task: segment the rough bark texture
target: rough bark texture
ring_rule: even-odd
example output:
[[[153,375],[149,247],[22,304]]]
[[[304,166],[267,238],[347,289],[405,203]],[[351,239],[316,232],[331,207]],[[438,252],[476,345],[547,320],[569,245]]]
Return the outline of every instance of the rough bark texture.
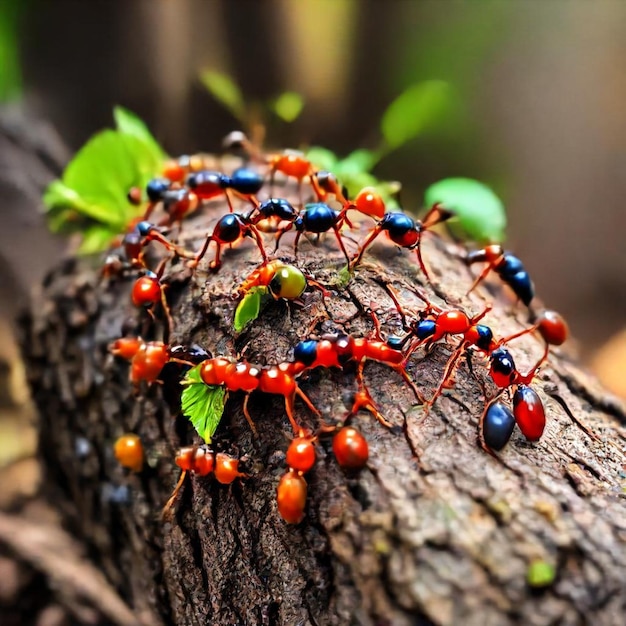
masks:
[[[309,490],[306,519],[296,527],[283,523],[276,510],[275,492],[291,433],[281,397],[255,394],[249,404],[260,435],[255,440],[242,414],[242,395],[232,394],[215,439],[215,447],[244,456],[249,478],[225,487],[208,478],[188,477],[172,515],[163,522],[159,514],[179,476],[172,457],[178,445],[199,441],[186,421],[163,400],[177,391],[169,378],[135,398],[127,381],[128,365],[109,356],[106,345],[121,335],[126,319],[138,315],[129,302],[130,278],[99,283],[96,263],[69,261],[51,273],[27,323],[24,347],[35,398],[41,412],[41,448],[49,498],[62,511],[65,526],[88,547],[89,556],[143,623],[208,624],[421,624],[472,625],[623,624],[625,611],[626,531],[624,413],[565,354],[553,355],[534,384],[547,406],[548,426],[540,443],[528,444],[519,433],[495,459],[477,445],[477,421],[483,406],[482,388],[462,363],[453,386],[426,416],[401,378],[384,365],[369,362],[364,370],[368,386],[393,428],[387,429],[364,412],[352,420],[369,440],[370,459],[364,471],[349,476],[337,466],[328,439],[321,438],[316,466],[308,476]],[[190,272],[180,263],[167,272],[168,294],[176,324],[170,343],[199,344],[214,354],[236,355],[261,364],[290,359],[290,349],[299,339],[339,329],[362,337],[372,332],[368,309],[381,311],[384,333],[398,332],[398,321],[382,283],[392,283],[409,309],[422,307],[408,287],[422,282],[412,253],[377,244],[346,289],[337,289],[325,303],[317,290],[306,294],[303,306],[274,302],[238,337],[232,332],[233,289],[259,260],[255,248],[248,242],[228,253],[220,273]],[[436,288],[424,287],[435,302],[476,312],[495,302],[487,321],[500,337],[520,329],[526,312],[513,306],[496,282],[465,298],[472,276],[457,258],[457,246],[426,236],[422,245]],[[341,420],[355,388],[353,371],[315,370],[299,382],[328,421]],[[332,285],[343,262],[331,235],[318,248],[303,244],[299,262],[323,284]],[[428,397],[438,382],[452,342],[413,356],[408,371]],[[140,434],[148,456],[145,471],[132,475],[118,465],[111,452],[114,439],[128,430]],[[511,347],[520,371],[527,371],[543,351],[540,340],[526,336]],[[526,583],[527,569],[535,559],[555,565],[555,582],[538,591]],[[184,230],[188,242],[206,231],[201,216]],[[310,411],[298,400],[297,415],[304,424],[316,426]],[[472,360],[478,378],[486,379],[484,361]],[[106,614],[93,600],[91,604],[109,620],[123,623],[123,616]],[[547,392],[555,392],[568,404],[574,418]],[[288,245],[279,252],[294,258]]]

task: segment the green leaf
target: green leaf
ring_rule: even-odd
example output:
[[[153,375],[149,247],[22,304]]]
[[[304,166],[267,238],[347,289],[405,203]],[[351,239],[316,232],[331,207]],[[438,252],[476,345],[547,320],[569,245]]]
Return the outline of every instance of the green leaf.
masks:
[[[241,300],[238,305],[235,312],[233,325],[236,332],[241,332],[245,327],[249,323],[257,318],[260,312],[264,297],[268,292],[267,288],[263,286],[258,286],[250,289]]]
[[[425,191],[425,205],[430,206],[440,201],[447,208],[455,212],[456,216],[448,222],[449,228],[454,235],[465,240],[469,239],[481,244],[488,243],[500,243],[505,239],[506,221],[506,215],[503,203],[489,187],[483,183],[470,178],[448,178],[433,184]]]
[[[526,579],[529,586],[536,588],[546,587],[552,584],[556,576],[556,568],[551,564],[542,560],[533,560],[528,567]]]
[[[317,169],[335,172],[338,161],[338,157],[332,151],[322,147],[315,146],[308,149],[306,153],[306,157]]]
[[[217,101],[221,103],[235,117],[240,121],[245,121],[246,114],[244,100],[241,92],[238,86],[228,75],[212,70],[203,70],[200,75],[201,82]]]
[[[109,247],[113,239],[118,232],[102,225],[95,225],[85,230],[83,234],[83,238],[77,252],[84,255],[97,253]]]
[[[299,116],[304,106],[304,100],[300,94],[289,91],[281,94],[276,99],[270,106],[270,107],[279,118],[288,123],[295,121]]]
[[[132,135],[145,142],[154,154],[156,159],[165,160],[167,156],[146,125],[137,115],[125,108],[120,106],[115,106],[113,113],[117,130],[125,134]]]
[[[104,130],[92,137],[79,151],[66,168],[61,181],[53,181],[44,194],[44,203],[50,208],[64,207],[73,209],[78,213],[95,221],[120,229],[137,213],[137,208],[128,201],[127,194],[129,189],[134,186],[144,187],[149,180],[157,174],[162,166],[162,161],[144,141],[132,135],[125,134],[112,130]]]
[[[338,163],[336,167],[336,172],[338,176],[349,174],[368,173],[380,159],[380,152],[364,149],[359,149],[352,152]]]
[[[360,171],[362,172],[348,172],[339,174],[341,182],[347,187],[350,196],[353,197],[357,195],[359,191],[365,187],[376,187],[379,182],[376,177],[369,173]]]
[[[384,113],[381,122],[381,131],[388,150],[396,149],[421,133],[430,125],[434,123],[450,103],[452,92],[449,83],[439,80],[429,80],[412,85],[396,98],[388,107]]]
[[[184,387],[181,398],[182,413],[189,419],[201,438],[207,443],[211,443],[212,438],[221,420],[226,402],[226,389],[221,386],[210,386],[205,384],[200,377],[200,365],[189,370],[181,383]]]

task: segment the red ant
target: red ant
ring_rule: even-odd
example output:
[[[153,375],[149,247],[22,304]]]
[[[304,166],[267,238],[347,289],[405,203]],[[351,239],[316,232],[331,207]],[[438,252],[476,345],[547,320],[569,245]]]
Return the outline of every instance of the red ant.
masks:
[[[160,303],[167,320],[168,336],[173,332],[173,322],[170,309],[166,297],[166,286],[161,281],[161,277],[167,260],[163,259],[156,273],[149,271],[135,280],[132,288],[131,295],[132,302],[136,307],[145,308],[154,321],[155,319],[154,309],[158,302]]]
[[[234,211],[229,191],[234,192],[237,197],[250,202],[255,206],[258,202],[255,196],[261,189],[264,183],[263,177],[257,171],[244,167],[240,167],[233,172],[231,176],[226,175],[219,171],[207,170],[201,171],[191,175],[187,180],[187,184],[197,195],[202,201],[210,200],[223,194],[226,198],[231,214]]]
[[[386,364],[400,374],[412,390],[420,403],[425,401],[406,371],[404,354],[400,351],[391,348],[382,341],[363,338],[354,338],[347,335],[332,335],[319,340],[311,339],[302,341],[294,347],[294,361],[295,371],[299,374],[305,370],[317,367],[335,367],[342,368],[350,361],[357,364],[356,378],[358,386],[353,405],[346,418],[357,413],[361,409],[369,410],[384,426],[391,427],[390,423],[382,416],[364,382],[363,372],[365,361],[369,359]]]
[[[256,287],[265,287],[274,299],[280,299],[295,300],[302,295],[308,284],[322,292],[323,297],[327,297],[329,293],[321,284],[294,266],[287,264],[277,259],[264,263],[250,273],[237,289],[237,295],[244,295]]]
[[[165,343],[158,341],[146,342],[139,337],[126,337],[115,340],[109,347],[109,352],[131,362],[131,368],[129,377],[132,384],[137,386],[143,381],[150,383],[158,382],[159,376],[164,366],[170,362],[191,366],[196,364],[172,355],[177,353],[177,347],[170,348]]]
[[[206,446],[186,446],[179,449],[175,456],[175,463],[182,471],[178,481],[162,512],[163,517],[169,512],[183,484],[188,472],[201,476],[205,476],[213,473],[217,481],[224,485],[231,484],[237,478],[247,478],[248,474],[239,471],[240,460],[222,452],[216,454]]]
[[[244,361],[239,362],[225,357],[218,357],[203,361],[200,365],[200,376],[204,383],[210,386],[223,386],[230,392],[242,391],[246,394],[243,406],[243,412],[252,430],[256,433],[256,428],[248,410],[249,395],[256,390],[266,393],[284,396],[287,416],[296,435],[302,431],[294,416],[295,396],[299,396],[316,415],[321,418],[320,414],[306,394],[301,390],[295,379],[297,370],[292,363],[283,363],[266,367],[256,366]]]
[[[427,213],[422,221],[416,220],[403,212],[385,212],[362,245],[357,255],[349,264],[350,269],[354,269],[360,262],[366,250],[377,237],[384,231],[392,242],[401,247],[411,250],[415,249],[419,265],[426,278],[430,283],[430,278],[421,254],[421,238],[423,233],[437,224],[445,221],[454,216],[452,212],[444,208],[439,204],[435,204]],[[367,211],[380,213],[380,204],[383,200],[374,192],[368,190],[360,199],[361,208],[359,210],[367,214]]]

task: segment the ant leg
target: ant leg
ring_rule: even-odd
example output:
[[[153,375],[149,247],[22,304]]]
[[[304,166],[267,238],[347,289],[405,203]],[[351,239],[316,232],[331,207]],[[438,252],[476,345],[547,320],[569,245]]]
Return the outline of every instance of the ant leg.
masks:
[[[333,224],[333,229],[338,242],[341,249],[346,259],[349,267],[350,262],[350,258],[347,252],[343,242],[341,238],[339,230],[337,226]]]
[[[161,515],[162,521],[166,521],[170,518],[173,505],[184,483],[187,472],[186,470],[183,470],[175,487],[171,495],[168,499],[162,510]]]
[[[419,240],[416,249],[416,254],[419,265],[428,283],[431,284],[432,282],[423,260],[421,252],[421,246]],[[421,235],[420,238],[421,240]]]
[[[295,392],[305,403],[312,412],[319,418],[323,417],[322,416],[319,410],[314,406],[312,402],[308,397],[301,389],[298,385],[296,385]]]
[[[363,375],[364,361],[359,362],[356,374],[356,379],[358,387],[351,410],[344,416],[344,421],[357,414],[359,410],[363,409],[369,412],[385,427],[390,428],[394,425],[388,422],[380,412],[370,393],[365,384]]]
[[[368,237],[362,245],[358,253],[355,257],[349,264],[349,269],[352,270],[360,263],[364,254],[366,250],[376,238],[382,231],[381,225],[377,225],[372,231]]]
[[[268,260],[267,254],[264,247],[262,239],[257,229],[250,225],[249,228],[249,232],[251,232],[254,239],[261,253],[263,260],[263,264],[267,264]]]
[[[258,433],[255,424],[250,415],[248,408],[248,403],[250,395],[248,392],[245,396],[243,404],[243,412],[246,419],[252,431],[254,436],[258,438]]]
[[[195,256],[188,264],[189,268],[193,269],[197,268],[199,263],[206,254],[210,245],[211,241],[213,241],[212,235],[207,235],[203,246],[199,252]]]
[[[483,281],[490,272],[494,269],[492,264],[490,263],[484,269],[474,281],[472,285],[468,291],[467,291],[466,295],[468,295],[477,287],[479,283]]]
[[[451,379],[458,364],[459,358],[463,353],[467,345],[467,342],[463,341],[455,350],[452,354],[447,363],[441,381],[430,400],[426,401],[426,409],[428,410],[432,407]]]
[[[214,259],[209,265],[209,269],[213,271],[218,271],[222,264],[221,259],[221,243],[217,240],[215,240],[216,244],[216,254]]]
[[[224,194],[229,208],[229,212],[233,214],[234,210],[232,203],[232,200],[230,196],[229,191],[228,189],[224,189]]]
[[[167,336],[165,339],[166,344],[169,340],[169,338],[173,331],[174,326],[173,323],[173,319],[171,314],[171,310],[167,301],[166,292],[166,285],[162,285],[160,291],[161,305],[167,321]]]
[[[298,434],[303,428],[299,425],[294,416],[294,412],[295,396],[299,388],[296,386],[295,390],[290,394],[285,396],[285,409],[288,418],[292,427],[295,436],[298,436]],[[313,408],[317,414],[317,409]],[[307,397],[306,400],[310,403]]]
[[[294,243],[294,259],[297,259],[298,246],[299,240],[302,234],[302,231],[298,231],[295,238]]]
[[[406,371],[405,367],[405,363],[392,366],[394,370],[400,374],[409,387],[410,387],[419,403],[424,405],[426,402],[424,396],[420,393],[415,383]]]
[[[515,380],[516,384],[522,384],[529,385],[532,381],[541,365],[545,362],[549,354],[549,350],[550,346],[546,343],[544,351],[541,357],[532,369],[524,376],[520,375],[516,381]]]

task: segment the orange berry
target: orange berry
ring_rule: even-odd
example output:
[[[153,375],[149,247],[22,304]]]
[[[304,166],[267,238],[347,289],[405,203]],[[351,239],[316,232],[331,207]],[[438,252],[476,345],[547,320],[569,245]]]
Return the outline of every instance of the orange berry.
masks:
[[[342,427],[334,437],[332,447],[338,462],[341,467],[353,469],[360,469],[364,467],[367,462],[369,455],[368,443],[361,433],[352,427]]]
[[[125,434],[117,439],[114,445],[114,453],[116,458],[121,465],[135,472],[141,471],[144,461],[144,453],[142,444],[138,435],[134,434]]]
[[[302,521],[304,517],[304,511],[306,503],[307,489],[307,484],[304,478],[299,474],[291,470],[284,474],[281,478],[277,488],[277,504],[279,513],[285,522],[292,524],[296,524]]]

